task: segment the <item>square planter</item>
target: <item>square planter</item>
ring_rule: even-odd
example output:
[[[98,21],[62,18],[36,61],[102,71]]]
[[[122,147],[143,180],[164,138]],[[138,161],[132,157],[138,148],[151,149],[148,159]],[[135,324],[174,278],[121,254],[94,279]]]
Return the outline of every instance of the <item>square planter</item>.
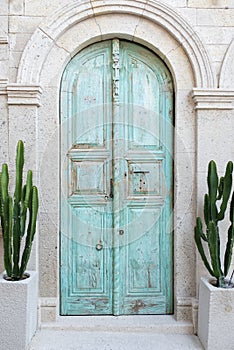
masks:
[[[38,293],[38,274],[34,271],[29,271],[30,277],[21,281],[6,281],[1,274],[0,281],[0,349],[13,350],[24,350],[28,349],[29,344],[37,328],[37,315]]]
[[[227,289],[223,288],[218,288],[210,284],[211,278],[206,278],[202,277],[200,282],[199,295],[198,324],[198,335],[202,344],[206,350],[232,349],[234,342],[234,334],[233,330],[234,320],[234,288]]]

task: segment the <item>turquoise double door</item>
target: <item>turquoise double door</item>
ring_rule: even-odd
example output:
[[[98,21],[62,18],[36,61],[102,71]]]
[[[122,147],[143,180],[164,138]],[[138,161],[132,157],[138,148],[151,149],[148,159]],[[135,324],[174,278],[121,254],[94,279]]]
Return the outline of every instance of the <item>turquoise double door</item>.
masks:
[[[97,43],[82,50],[68,63],[62,78],[60,100],[61,126],[61,194],[60,259],[60,291],[62,315],[95,315],[168,314],[173,312],[173,224],[172,220],[173,180],[173,91],[171,75],[161,59],[144,47],[122,40],[115,39]]]

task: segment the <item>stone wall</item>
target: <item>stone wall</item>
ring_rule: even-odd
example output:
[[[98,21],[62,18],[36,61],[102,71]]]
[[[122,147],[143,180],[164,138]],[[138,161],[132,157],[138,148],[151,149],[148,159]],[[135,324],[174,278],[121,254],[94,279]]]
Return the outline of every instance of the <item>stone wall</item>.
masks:
[[[62,73],[68,61],[81,49],[91,43],[115,37],[125,38],[149,47],[164,60],[171,70],[175,85],[175,208],[174,214],[175,230],[175,312],[178,319],[186,320],[191,318],[192,297],[196,297],[198,280],[205,272],[195,249],[193,238],[193,228],[197,210],[201,211],[202,200],[205,189],[207,164],[210,159],[215,159],[222,170],[228,159],[234,159],[233,133],[234,125],[233,103],[234,99],[234,70],[233,66],[234,54],[234,0],[170,0],[162,1],[102,0],[78,1],[58,0],[1,0],[0,19],[0,128],[1,135],[0,152],[0,161],[8,161],[13,164],[16,139],[23,138],[26,144],[26,151],[31,150],[26,165],[34,170],[36,182],[40,185],[41,201],[38,235],[29,267],[39,269],[40,292],[42,311],[42,318],[46,320],[58,314],[59,236],[59,86]],[[2,255],[0,252],[0,267],[3,271]]]
[[[7,79],[12,82],[16,82],[17,71],[22,53],[30,37],[44,18],[54,13],[55,11],[69,3],[69,1],[29,0],[13,0],[8,2],[8,0],[1,0],[0,35],[0,45],[4,47],[0,52],[5,54],[1,57],[1,61],[4,60],[4,69],[1,71]],[[209,0],[205,1],[199,0],[167,0],[162,2],[178,12],[188,23],[200,37],[210,57],[215,74],[219,80],[221,66],[226,52],[234,36],[234,27],[233,23],[234,11],[234,4],[233,0]],[[1,40],[8,40],[8,45]],[[82,1],[85,3],[89,1]]]

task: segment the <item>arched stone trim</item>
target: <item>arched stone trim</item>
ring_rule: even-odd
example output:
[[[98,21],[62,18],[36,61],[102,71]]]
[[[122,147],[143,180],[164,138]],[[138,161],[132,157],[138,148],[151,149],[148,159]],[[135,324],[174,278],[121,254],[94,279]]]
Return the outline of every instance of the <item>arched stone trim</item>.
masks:
[[[178,320],[188,320],[191,316],[191,296],[195,296],[196,284],[194,277],[196,272],[194,244],[192,235],[188,235],[193,229],[192,225],[195,213],[195,201],[191,200],[195,181],[195,115],[194,104],[191,98],[191,92],[195,85],[203,88],[213,84],[213,80],[208,58],[206,63],[200,50],[201,64],[194,48],[195,32],[188,32],[189,27],[180,17],[178,21],[182,24],[177,31],[178,25],[173,22],[173,14],[177,19],[178,15],[163,4],[151,1],[148,5],[146,0],[133,1],[129,0],[109,0],[107,5],[100,0],[94,0],[90,3],[75,0],[41,25],[35,32],[29,42],[23,54],[18,74],[17,85],[19,89],[18,98],[20,94],[20,86],[27,88],[31,86],[42,86],[44,92],[35,96],[41,96],[40,108],[21,105],[21,112],[16,105],[9,105],[12,121],[19,120],[14,115],[25,113],[27,120],[27,128],[32,127],[35,133],[37,164],[40,175],[41,202],[40,211],[39,234],[40,297],[44,298],[41,305],[42,320],[48,320],[48,314],[57,315],[59,303],[58,285],[59,281],[59,260],[57,247],[59,246],[59,166],[58,152],[59,146],[59,88],[62,74],[66,65],[73,56],[83,48],[92,43],[116,37],[122,38],[144,45],[159,55],[168,66],[174,78],[175,92],[175,204],[174,211],[175,233],[174,238],[175,313]],[[56,273],[48,275],[48,266]],[[21,119],[16,128],[21,130]],[[207,76],[206,71],[211,72]]]
[[[219,87],[220,88],[230,89],[234,90],[234,67],[233,63],[234,59],[234,39],[233,39],[228,48],[225,55],[222,65],[220,74]]]
[[[166,30],[170,35],[176,39],[180,46],[184,49],[193,68],[195,79],[196,87],[207,88],[215,88],[215,82],[211,67],[207,53],[198,36],[186,21],[176,12],[169,7],[155,0],[150,1],[142,0],[137,1],[129,0],[114,0],[106,4],[104,1],[93,0],[93,1],[80,2],[74,1],[66,5],[52,16],[46,19],[33,34],[24,51],[21,60],[18,73],[17,83],[28,84],[39,84],[40,72],[43,64],[53,45],[66,30],[78,23],[83,21],[88,18],[97,18],[102,15],[109,14],[131,14],[138,17],[138,22],[136,22],[132,40],[134,40],[134,36],[140,20],[147,19],[157,24]],[[100,29],[99,36],[99,40],[102,40],[102,33]]]

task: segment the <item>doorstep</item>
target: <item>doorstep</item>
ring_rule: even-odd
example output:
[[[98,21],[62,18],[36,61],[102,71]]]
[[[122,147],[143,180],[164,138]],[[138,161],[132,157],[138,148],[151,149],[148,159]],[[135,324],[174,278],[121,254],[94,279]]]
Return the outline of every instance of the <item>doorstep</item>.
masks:
[[[131,332],[89,331],[83,331],[64,329],[65,330],[58,329],[45,328],[38,331],[33,339],[29,350],[202,350],[203,348],[200,343],[198,337],[194,335],[182,334],[162,334],[151,332],[143,333],[145,332]]]
[[[202,350],[203,348],[197,336],[193,335],[193,325],[189,322],[176,321],[174,317],[170,315],[140,316],[59,316],[55,322],[42,323],[31,343],[29,350],[134,350],[158,350]]]
[[[102,332],[121,332],[125,333],[130,332],[154,333],[167,334],[185,334],[194,335],[194,329],[191,322],[176,321],[173,315],[147,315],[143,316],[137,315],[135,316],[59,316],[55,322],[41,323],[40,328],[43,330],[71,330],[83,332],[95,331]]]

